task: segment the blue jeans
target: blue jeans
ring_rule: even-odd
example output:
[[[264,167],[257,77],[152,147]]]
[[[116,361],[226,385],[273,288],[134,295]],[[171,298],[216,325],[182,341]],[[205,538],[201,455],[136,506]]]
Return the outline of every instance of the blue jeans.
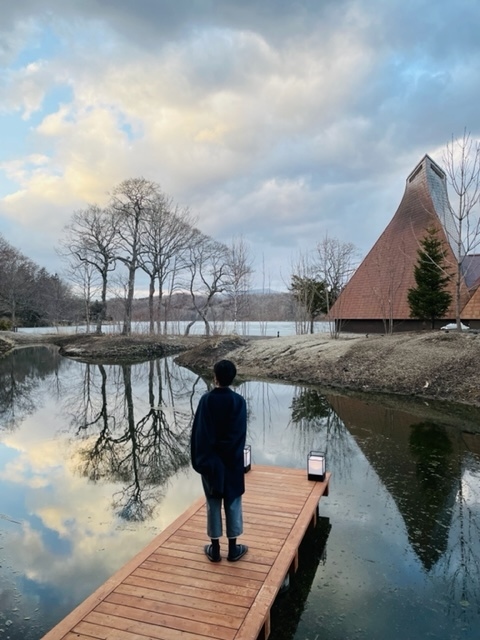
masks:
[[[222,502],[225,513],[226,529],[227,538],[235,538],[239,536],[243,533],[242,497],[240,496],[231,500],[227,500],[223,498],[216,498],[209,495],[210,491],[207,483],[202,476],[202,481],[206,497],[207,521],[207,536],[213,539],[219,538],[223,535],[222,522]]]

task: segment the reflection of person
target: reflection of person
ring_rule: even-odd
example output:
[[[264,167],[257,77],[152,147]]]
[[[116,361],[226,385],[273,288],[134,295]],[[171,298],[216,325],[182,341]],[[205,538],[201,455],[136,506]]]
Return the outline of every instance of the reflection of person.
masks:
[[[227,560],[236,561],[245,555],[249,547],[237,543],[237,537],[243,533],[242,496],[245,490],[244,469],[244,450],[246,438],[246,403],[244,398],[229,388],[236,375],[236,366],[230,360],[221,360],[214,365],[215,388],[201,397],[194,418],[191,439],[191,454],[192,466],[201,476],[206,497],[207,515],[207,534],[211,539],[211,544],[207,544],[204,549],[206,555],[213,562],[221,561],[220,540],[222,533],[222,501],[225,514],[228,553]]]

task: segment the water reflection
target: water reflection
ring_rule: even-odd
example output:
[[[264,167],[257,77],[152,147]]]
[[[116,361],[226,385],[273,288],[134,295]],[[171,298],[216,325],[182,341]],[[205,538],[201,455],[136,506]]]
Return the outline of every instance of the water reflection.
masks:
[[[358,398],[329,396],[331,404],[395,501],[407,527],[409,541],[428,572],[446,550],[449,527],[458,479],[461,475],[461,458],[459,451],[450,438],[455,436],[454,432],[447,434],[446,427],[429,422],[417,423],[414,415],[371,404]],[[455,441],[460,444],[458,435]]]
[[[299,549],[299,570],[290,581],[287,589],[280,593],[271,610],[271,623],[275,640],[288,640],[292,638],[297,628],[303,612],[318,569],[326,564],[327,558],[327,543],[332,527],[329,518],[319,517],[316,526],[309,529]]]
[[[189,436],[192,413],[191,402],[185,406],[184,399],[191,399],[195,392],[195,385],[187,384],[180,375],[182,370],[177,367],[174,374],[171,360],[164,359],[139,364],[110,366],[86,364],[78,387],[71,389],[65,405],[70,411],[75,438],[82,442],[78,452],[78,472],[93,482],[106,481],[121,484],[122,488],[113,495],[112,503],[117,515],[128,521],[143,521],[152,517],[154,508],[164,496],[164,488],[170,478],[189,463]],[[146,381],[145,397],[136,397],[134,389]]]
[[[326,452],[327,466],[331,460],[335,465],[335,473],[343,478],[350,477],[352,468],[352,458],[354,451],[354,442],[349,431],[339,415],[334,409],[328,398],[317,389],[296,388],[291,407],[291,421],[294,428],[304,435],[299,444],[305,451],[313,433],[319,434],[316,440],[316,448]]]
[[[451,417],[435,407],[380,404],[364,397],[345,397],[312,388],[241,380],[237,390],[248,399],[248,432],[254,463],[304,468],[309,449],[325,449],[332,482],[330,497],[321,501],[321,513],[332,526],[327,555],[319,562],[314,549],[306,578],[299,577],[300,598],[282,599],[289,625],[282,623],[282,640],[313,638],[363,638],[472,637],[479,620],[480,548],[480,438],[462,417]],[[191,420],[199,398],[211,383],[165,359],[130,365],[89,365],[63,359],[51,348],[18,350],[0,361],[0,616],[0,629],[13,640],[35,640],[113,573],[202,493],[199,477],[190,470],[188,445]]]
[[[440,578],[445,594],[435,599],[435,606],[445,607],[455,621],[454,628],[462,629],[462,637],[470,637],[468,621],[478,620],[480,596],[480,466],[478,452],[480,438],[449,427],[447,418],[444,425],[429,421],[418,422],[415,415],[359,399],[328,395],[328,400],[343,422],[394,501],[406,527],[408,540],[430,580]],[[444,625],[434,637],[455,637]],[[465,449],[465,435],[477,449],[477,455]],[[413,637],[423,637],[417,628]]]
[[[453,445],[444,427],[428,422],[422,422],[410,426],[409,446],[415,466],[415,470],[417,494],[412,496],[413,500],[404,510],[411,543],[426,569],[430,570],[446,550],[448,539],[448,532],[454,500],[454,490],[459,472],[455,467],[457,458],[453,456]],[[422,519],[423,525],[419,530],[417,514],[420,508],[424,515]]]
[[[58,354],[58,350],[54,347],[42,346],[44,347],[28,347],[16,350],[8,356],[0,359],[0,430],[15,430],[27,416],[33,413],[42,401],[42,382],[54,378],[60,366],[68,363]]]
[[[449,588],[448,612],[455,614],[455,604],[459,603],[461,607],[461,619],[465,625],[469,619],[475,619],[480,612],[480,563],[479,542],[480,538],[479,491],[480,467],[479,458],[468,454],[463,459],[461,472],[458,476],[451,512],[451,520],[448,535],[448,545],[445,553],[435,568],[436,572],[444,578]]]

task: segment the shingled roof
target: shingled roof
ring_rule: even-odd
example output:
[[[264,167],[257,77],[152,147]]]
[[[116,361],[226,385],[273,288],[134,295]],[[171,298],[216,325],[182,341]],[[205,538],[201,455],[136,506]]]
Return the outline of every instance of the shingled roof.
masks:
[[[411,319],[407,296],[408,290],[416,285],[414,277],[414,267],[418,260],[418,250],[428,228],[435,228],[438,232],[437,237],[444,242],[447,263],[452,264],[452,274],[456,263],[455,253],[459,249],[450,245],[448,238],[455,238],[455,224],[449,205],[445,172],[426,154],[408,177],[404,194],[396,213],[378,240],[360,265],[331,309],[330,318],[338,320],[386,320],[401,321]],[[448,319],[455,318],[455,285],[453,277],[447,287],[452,296],[452,304],[446,315]],[[469,295],[466,285],[462,282],[461,292],[462,306],[467,302]]]

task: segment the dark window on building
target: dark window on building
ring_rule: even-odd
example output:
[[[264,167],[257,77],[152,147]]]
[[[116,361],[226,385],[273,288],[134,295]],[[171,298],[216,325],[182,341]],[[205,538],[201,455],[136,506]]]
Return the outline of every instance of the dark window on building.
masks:
[[[417,167],[417,168],[412,174],[409,178],[409,182],[411,183],[417,176],[421,171],[423,167],[423,165],[422,164]]]

